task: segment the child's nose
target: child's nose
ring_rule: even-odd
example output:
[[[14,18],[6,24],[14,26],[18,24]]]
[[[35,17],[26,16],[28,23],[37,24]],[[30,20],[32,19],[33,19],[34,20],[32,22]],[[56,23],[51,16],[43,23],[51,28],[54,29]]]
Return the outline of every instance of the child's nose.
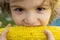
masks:
[[[25,22],[29,24],[34,24],[36,21],[36,17],[34,13],[35,12],[30,11],[28,12],[27,13],[27,14],[25,18]]]
[[[28,12],[24,21],[26,23],[30,25],[35,25],[37,21],[38,24],[38,21],[34,12],[29,12],[29,14]]]

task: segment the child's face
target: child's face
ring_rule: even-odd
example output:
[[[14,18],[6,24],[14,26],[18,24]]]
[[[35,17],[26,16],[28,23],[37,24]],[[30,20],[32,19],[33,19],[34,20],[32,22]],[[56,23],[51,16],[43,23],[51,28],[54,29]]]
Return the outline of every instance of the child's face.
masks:
[[[25,1],[22,0],[20,1],[14,1],[10,3],[10,7],[13,19],[17,25],[21,25],[30,26],[35,26],[39,25],[46,26],[48,24],[51,14],[51,8],[49,0],[23,0]]]

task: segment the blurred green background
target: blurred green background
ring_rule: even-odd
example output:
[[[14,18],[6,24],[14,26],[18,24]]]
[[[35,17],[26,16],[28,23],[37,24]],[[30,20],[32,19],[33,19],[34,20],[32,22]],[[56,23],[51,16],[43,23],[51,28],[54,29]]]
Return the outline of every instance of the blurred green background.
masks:
[[[0,7],[0,22],[2,22],[2,27],[4,27],[8,24],[10,23],[12,26],[15,25],[15,24],[11,18],[9,14],[3,15]]]

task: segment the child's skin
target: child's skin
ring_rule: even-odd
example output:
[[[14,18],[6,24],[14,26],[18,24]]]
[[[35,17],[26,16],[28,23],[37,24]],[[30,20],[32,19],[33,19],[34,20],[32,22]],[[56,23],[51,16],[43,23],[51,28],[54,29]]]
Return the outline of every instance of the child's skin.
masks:
[[[38,25],[45,26],[48,24],[51,14],[51,8],[49,3],[50,2],[46,0],[44,3],[45,4],[42,4],[43,0],[24,0],[26,1],[23,1],[19,2],[21,1],[16,2],[12,2],[10,3],[10,7],[12,15],[13,20],[14,20],[17,25],[23,25],[30,26],[34,26]]]
[[[10,2],[11,15],[12,14],[12,17],[14,21],[17,25],[24,25],[24,26],[37,26],[37,25],[40,25],[40,26],[47,26],[49,22],[49,20],[51,15],[51,6],[50,6],[50,1],[49,0],[24,0],[24,1],[22,0],[22,1],[13,1],[13,2]],[[48,40],[54,40],[54,38],[50,31],[47,30],[45,30],[45,32],[48,37]],[[0,40],[8,40],[6,39],[6,35],[8,31],[5,30],[5,31],[4,30],[2,34],[4,34],[0,37]],[[0,22],[0,26],[2,24],[2,22]],[[43,1],[45,2],[43,3]],[[43,4],[42,3],[43,3]],[[10,25],[9,26],[10,26]],[[4,35],[4,36],[3,35]],[[2,37],[3,36],[3,37]]]

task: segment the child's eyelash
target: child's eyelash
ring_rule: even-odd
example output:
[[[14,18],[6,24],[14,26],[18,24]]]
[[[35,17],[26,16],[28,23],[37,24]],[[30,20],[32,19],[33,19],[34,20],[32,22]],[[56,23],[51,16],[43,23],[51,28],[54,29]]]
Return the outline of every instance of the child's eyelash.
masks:
[[[21,12],[25,10],[22,8],[16,8],[13,10],[18,11],[20,11]]]
[[[39,11],[45,10],[45,8],[39,7],[36,9]]]
[[[24,8],[16,8],[13,10],[21,12],[24,11]],[[40,11],[45,10],[45,8],[39,7],[35,10]]]

